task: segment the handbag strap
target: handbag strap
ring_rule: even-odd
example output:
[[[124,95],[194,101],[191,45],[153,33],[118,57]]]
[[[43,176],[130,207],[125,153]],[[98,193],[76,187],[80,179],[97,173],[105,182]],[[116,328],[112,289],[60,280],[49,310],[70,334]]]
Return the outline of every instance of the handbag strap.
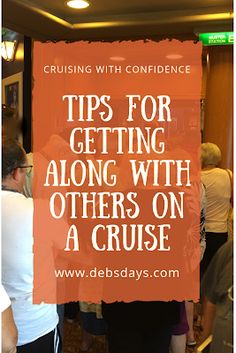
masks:
[[[231,190],[231,198],[230,199],[232,205],[233,202],[233,183],[232,176],[229,170],[227,168],[226,171],[228,175],[230,180]]]

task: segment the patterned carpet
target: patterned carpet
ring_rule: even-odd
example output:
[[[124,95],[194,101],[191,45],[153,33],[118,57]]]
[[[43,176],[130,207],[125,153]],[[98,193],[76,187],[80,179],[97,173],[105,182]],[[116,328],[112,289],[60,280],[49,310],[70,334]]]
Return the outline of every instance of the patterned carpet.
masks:
[[[64,328],[64,352],[62,353],[79,353],[81,352],[79,348],[80,347],[81,339],[81,331],[78,320],[72,323],[68,323],[65,319]],[[106,353],[105,344],[105,337],[103,336],[94,336],[94,341],[91,347],[86,353]],[[198,343],[200,336],[200,331],[199,327],[195,326],[194,328],[195,332],[195,337]],[[187,348],[185,353],[193,353],[197,350],[194,348]]]

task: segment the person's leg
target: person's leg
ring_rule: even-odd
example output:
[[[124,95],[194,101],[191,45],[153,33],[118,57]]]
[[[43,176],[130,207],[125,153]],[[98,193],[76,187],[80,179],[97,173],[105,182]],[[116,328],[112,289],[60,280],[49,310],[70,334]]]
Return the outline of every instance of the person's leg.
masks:
[[[145,340],[143,348],[142,353],[169,353],[170,341],[171,343],[172,327],[170,326],[164,326],[164,327],[156,329],[149,330],[145,335]]]
[[[171,339],[171,343],[170,347],[171,349],[171,353],[185,353],[186,347],[186,335],[184,334],[182,335],[172,335]]]
[[[82,333],[82,341],[80,347],[80,351],[85,351],[89,349],[93,342],[93,336],[101,335],[105,335],[107,331],[107,326],[105,321],[101,318],[97,318],[96,316],[96,312],[86,312],[80,311],[80,325]]]
[[[49,333],[30,343],[20,346],[17,347],[17,353],[40,353],[38,352],[47,353],[59,353],[61,352],[61,348],[60,339],[57,329],[55,329]]]
[[[193,322],[194,304],[193,302],[186,301],[185,303],[187,318],[189,329],[189,330],[187,333],[187,345],[193,346],[197,344],[196,343],[194,335]]]
[[[211,260],[220,247],[227,241],[228,235],[227,233],[216,233],[206,232],[206,248],[203,259],[201,262],[200,266],[201,268],[201,277],[203,276],[206,271],[207,268],[211,261]]]
[[[64,304],[59,304],[61,305],[57,305],[57,311],[59,318],[59,320],[58,327],[61,340],[62,347],[63,346],[64,330]]]
[[[113,327],[113,328],[109,327],[108,330],[108,349],[109,353],[144,353],[142,350],[143,336],[141,332],[133,330],[134,331],[130,331],[126,329]],[[147,350],[146,349],[145,353],[150,353],[152,353]],[[164,353],[166,352],[161,352]]]
[[[93,336],[88,332],[81,326],[81,339],[80,350],[81,352],[85,351],[84,352],[88,351],[91,346],[93,342]]]
[[[79,307],[78,302],[70,302],[66,304],[65,305],[65,316],[68,322],[72,322],[77,318],[78,310],[79,312]]]
[[[202,277],[206,271],[208,266],[210,262],[214,252],[213,253],[212,249],[214,246],[213,244],[214,240],[211,233],[206,232],[206,247],[203,258],[200,264],[200,268],[201,276]]]

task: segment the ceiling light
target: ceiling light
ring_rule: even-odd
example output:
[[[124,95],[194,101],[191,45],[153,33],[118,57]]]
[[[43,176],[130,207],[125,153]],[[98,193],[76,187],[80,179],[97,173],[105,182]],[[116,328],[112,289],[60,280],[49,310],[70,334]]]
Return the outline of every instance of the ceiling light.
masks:
[[[175,60],[183,58],[183,56],[179,54],[170,54],[165,57],[168,59]]]
[[[9,62],[13,61],[15,57],[16,45],[17,44],[16,41],[4,41],[2,42],[1,43],[1,55],[3,58],[4,59]]]
[[[109,58],[111,59],[109,60],[116,61],[125,61],[125,58],[120,56],[113,56]]]
[[[89,3],[87,1],[83,0],[70,0],[66,2],[67,6],[75,9],[83,9],[88,7],[89,5]]]

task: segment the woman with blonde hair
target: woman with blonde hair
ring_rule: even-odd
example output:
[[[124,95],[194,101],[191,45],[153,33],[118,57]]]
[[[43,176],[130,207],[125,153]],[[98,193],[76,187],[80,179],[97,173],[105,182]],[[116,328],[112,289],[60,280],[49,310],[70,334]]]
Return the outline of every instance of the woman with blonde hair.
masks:
[[[205,187],[207,203],[205,228],[206,232],[206,249],[201,266],[202,273],[205,272],[212,258],[217,251],[228,239],[227,224],[232,194],[232,172],[227,169],[223,169],[218,167],[221,160],[221,152],[219,148],[216,144],[210,142],[201,144],[201,159],[202,165],[201,180]]]

